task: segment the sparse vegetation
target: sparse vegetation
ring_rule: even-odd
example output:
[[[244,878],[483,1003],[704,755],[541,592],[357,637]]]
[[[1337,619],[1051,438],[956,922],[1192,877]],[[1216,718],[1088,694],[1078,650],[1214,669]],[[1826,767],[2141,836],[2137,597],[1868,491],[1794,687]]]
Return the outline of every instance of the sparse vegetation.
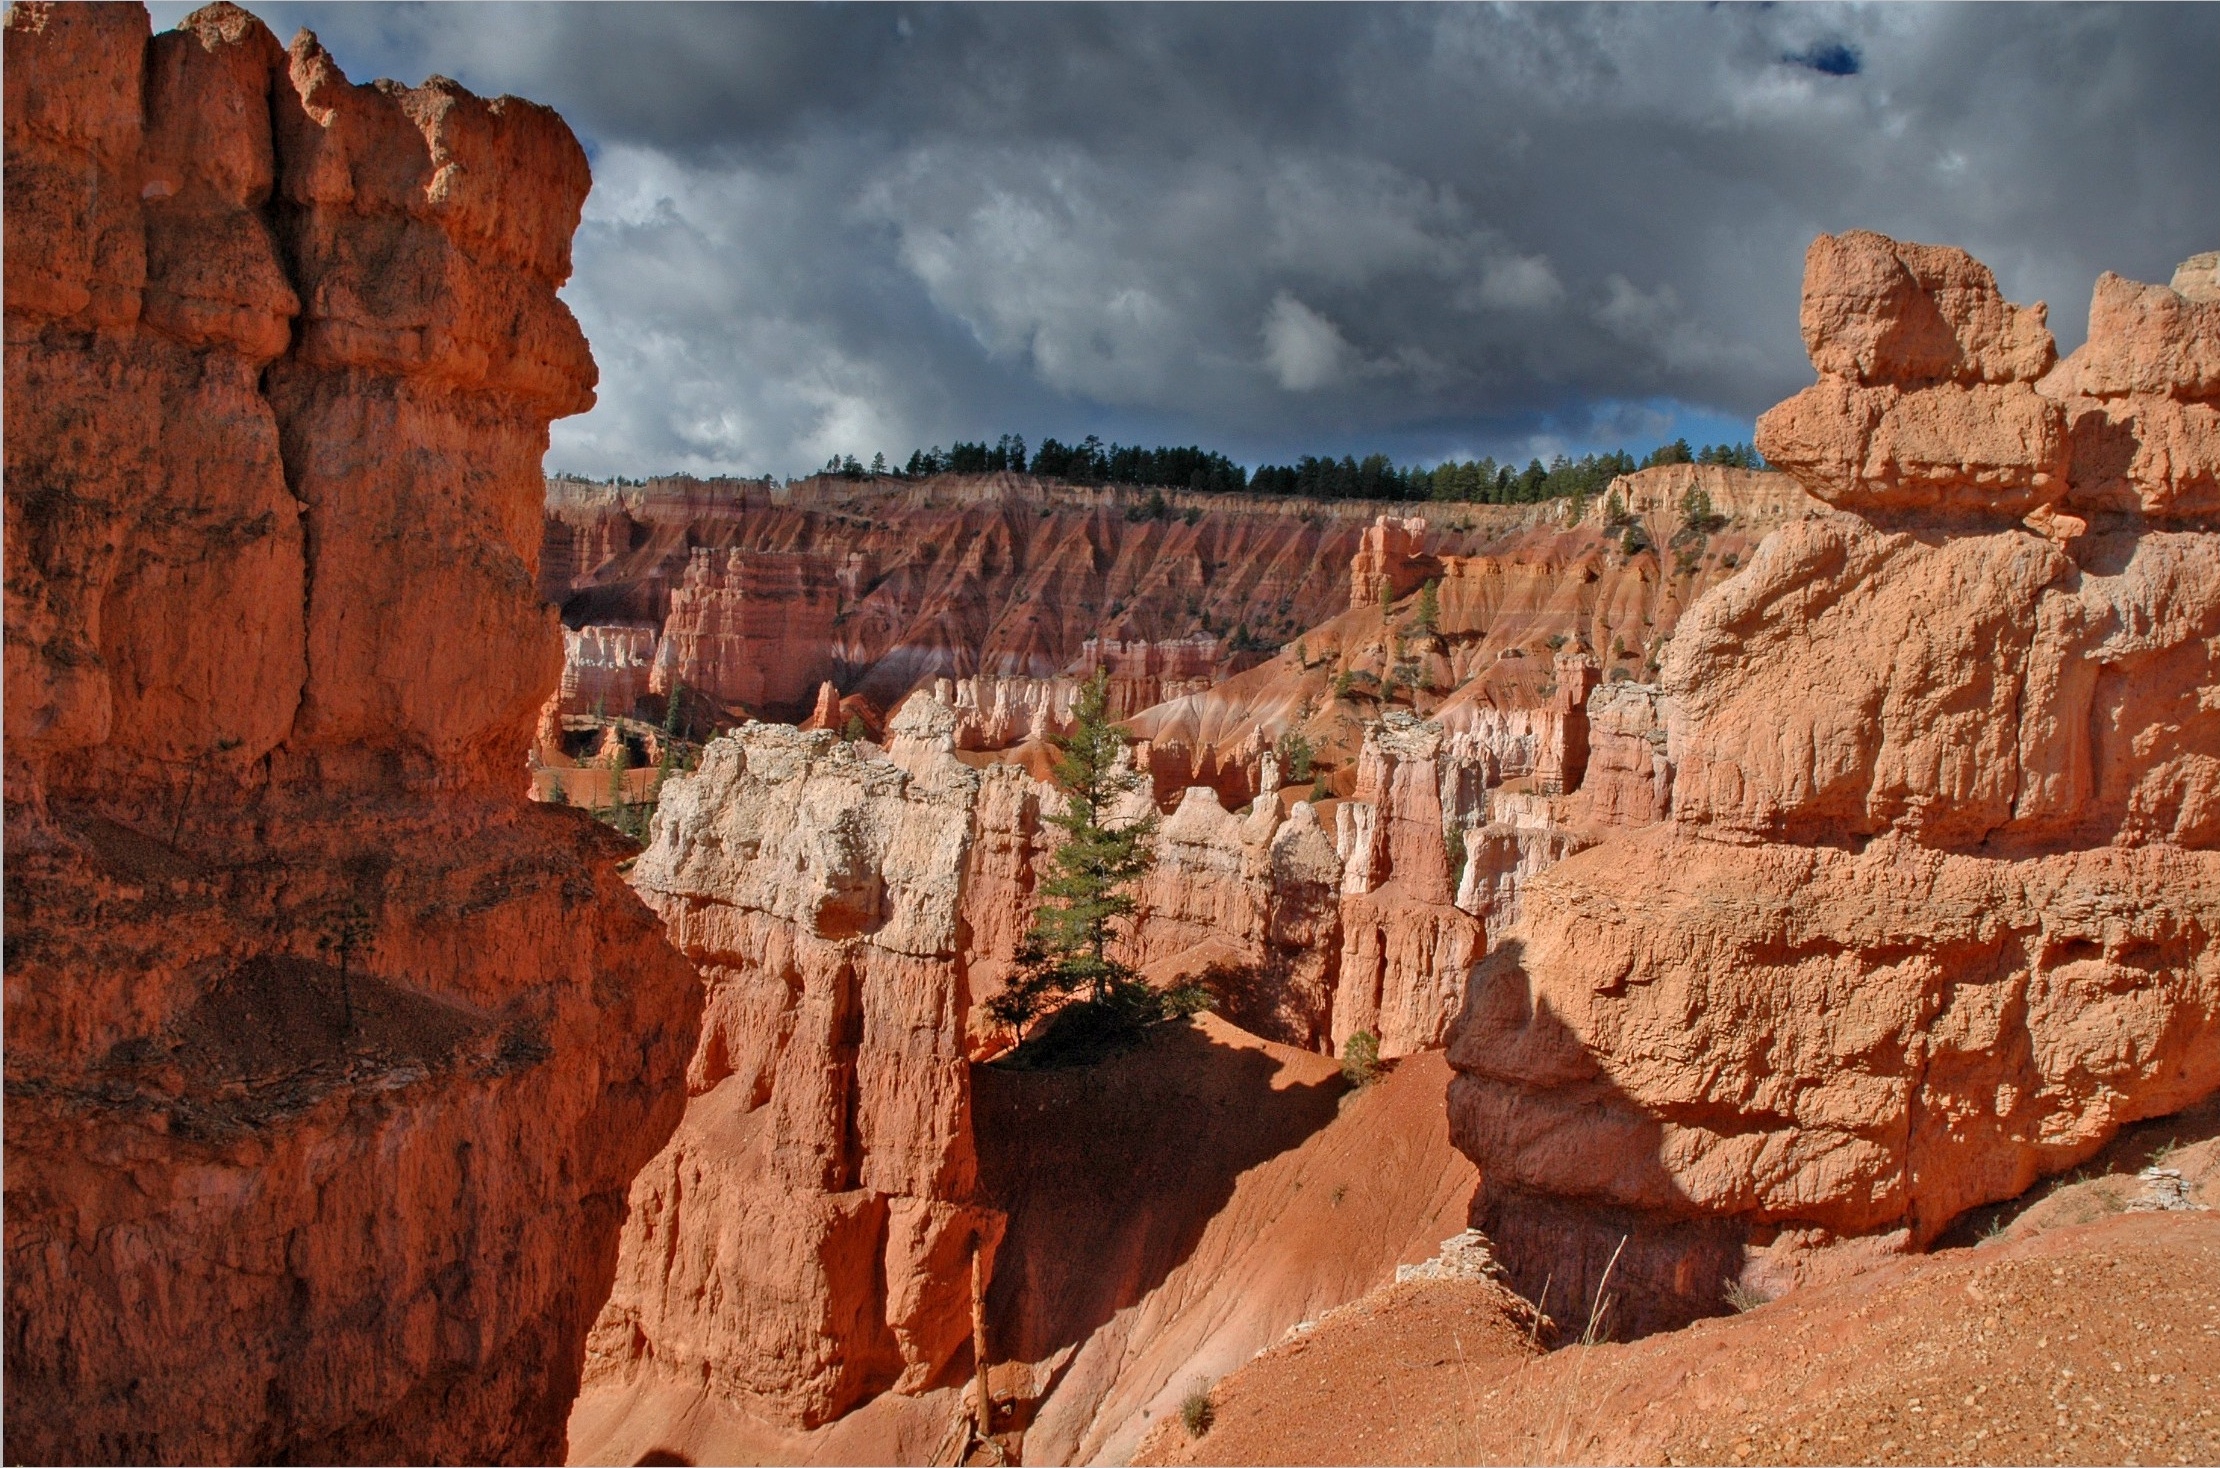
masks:
[[[1726,1280],[1723,1295],[1726,1303],[1738,1313],[1746,1312],[1769,1302],[1771,1298],[1762,1292],[1747,1286],[1740,1278]]]
[[[1382,1072],[1378,1036],[1371,1030],[1359,1030],[1351,1035],[1344,1044],[1342,1055],[1342,1076],[1352,1088],[1361,1089],[1376,1081]]]
[[[1430,638],[1435,635],[1438,624],[1438,583],[1430,578],[1419,590],[1415,612],[1412,623],[1412,629],[1419,637]]]
[[[351,1039],[355,1028],[349,968],[352,955],[375,936],[375,927],[368,912],[359,901],[349,899],[338,906],[326,920],[316,945],[335,960],[338,975],[342,1009],[343,1034]]]
[[[1187,1395],[1181,1404],[1180,1413],[1181,1423],[1192,1438],[1198,1439],[1207,1434],[1214,1422],[1214,1409],[1207,1391],[1198,1388]]]
[[[1275,750],[1283,766],[1283,779],[1290,784],[1308,783],[1314,775],[1315,750],[1310,740],[1297,730],[1289,729],[1281,734],[1275,744]]]

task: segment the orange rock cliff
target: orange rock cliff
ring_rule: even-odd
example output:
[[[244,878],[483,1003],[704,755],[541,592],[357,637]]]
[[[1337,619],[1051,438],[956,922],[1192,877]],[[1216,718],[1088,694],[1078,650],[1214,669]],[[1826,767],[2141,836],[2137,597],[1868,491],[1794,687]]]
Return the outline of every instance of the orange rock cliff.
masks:
[[[6,19],[6,1455],[22,1461],[559,1461],[591,1318],[609,1289],[626,1185],[677,1123],[700,1004],[698,980],[612,869],[623,847],[588,820],[521,800],[516,761],[562,665],[558,623],[535,589],[547,423],[592,402],[593,361],[557,295],[589,178],[584,153],[552,112],[513,98],[483,101],[451,83],[352,85],[307,32],[285,49],[249,14],[218,3],[156,37],[141,6],[13,5]]]
[[[1740,573],[1688,610],[1664,656],[1654,708],[1637,716],[1661,733],[1670,818],[1563,861],[1526,886],[1521,924],[1473,978],[1450,1046],[1452,1131],[1485,1178],[1475,1213],[1530,1296],[1553,1274],[1561,1299],[1589,1296],[1622,1237],[1627,1323],[1643,1328],[1705,1313],[1745,1266],[1793,1273],[1798,1250],[1845,1235],[1923,1246],[1960,1214],[2088,1157],[2123,1123],[2180,1109],[2220,1085],[2220,536],[2212,527],[2220,443],[2212,361],[2220,308],[2209,262],[2170,287],[2099,281],[2087,346],[2057,365],[2041,313],[2005,304],[1987,270],[1962,252],[1860,233],[1818,240],[1807,263],[1802,324],[1820,382],[1760,419],[1759,447],[1837,511],[1783,525]]]

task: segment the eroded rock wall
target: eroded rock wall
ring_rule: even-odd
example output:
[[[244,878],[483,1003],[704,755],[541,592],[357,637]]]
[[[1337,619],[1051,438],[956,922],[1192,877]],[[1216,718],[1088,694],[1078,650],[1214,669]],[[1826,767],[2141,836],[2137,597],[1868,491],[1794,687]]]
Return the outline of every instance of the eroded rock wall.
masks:
[[[1760,420],[1759,447],[1842,512],[1791,522],[1681,620],[1652,699],[1629,691],[1590,711],[1608,733],[1595,807],[1615,820],[1669,796],[1672,819],[1564,861],[1527,887],[1524,921],[1475,979],[1453,1043],[1452,1125],[1488,1181],[1481,1220],[1532,1273],[1593,1290],[1616,1238],[1629,1236],[1623,1323],[1638,1328],[1719,1309],[1717,1275],[1741,1268],[1745,1243],[1869,1233],[1924,1244],[1960,1213],[2086,1158],[2124,1122],[2172,1111],[2220,1087],[2220,702],[2220,538],[2200,506],[2202,460],[2151,439],[2148,424],[2190,422],[2210,397],[2211,306],[2166,288],[2100,281],[2089,344],[2055,371],[2040,312],[2002,303],[1986,270],[1960,253],[1853,234],[1812,247],[1803,319],[1821,382]],[[1670,768],[1640,779],[1661,719]]]
[[[975,955],[1013,941],[1039,808],[1028,777],[1009,766],[976,773],[953,758],[954,715],[930,700],[911,700],[892,727],[895,759],[832,735],[757,724],[711,743],[696,774],[670,779],[633,881],[702,972],[709,994],[684,1123],[633,1185],[616,1286],[594,1332],[589,1378],[597,1386],[635,1383],[644,1372],[712,1394],[770,1420],[814,1428],[887,1389],[913,1393],[937,1385],[969,1338],[971,1256],[993,1253],[1002,1219],[977,1199],[966,1035]]]
[[[678,683],[765,718],[801,718],[820,680],[888,709],[941,678],[1081,679],[1104,667],[1120,717],[1251,668],[1266,650],[1330,618],[1345,602],[1343,575],[1372,515],[1369,505],[1172,493],[1158,515],[1143,490],[1065,485],[1005,474],[874,481],[826,477],[789,485],[670,478],[635,487],[548,480],[542,586],[573,629],[602,624],[658,626],[670,651],[656,693]],[[1459,528],[1436,526],[1425,539],[1431,549],[1469,549],[1533,516],[1529,507],[1467,507]]]
[[[533,589],[547,421],[591,403],[592,360],[557,295],[588,180],[584,154],[552,112],[511,98],[483,101],[448,83],[354,87],[306,32],[287,49],[238,8],[215,4],[157,38],[139,6],[12,6],[6,19],[7,1455],[29,1461],[557,1460],[590,1322],[613,1267],[624,1185],[676,1121],[699,984],[613,873],[614,843],[584,819],[529,807],[514,790],[517,755],[561,666],[557,622]]]

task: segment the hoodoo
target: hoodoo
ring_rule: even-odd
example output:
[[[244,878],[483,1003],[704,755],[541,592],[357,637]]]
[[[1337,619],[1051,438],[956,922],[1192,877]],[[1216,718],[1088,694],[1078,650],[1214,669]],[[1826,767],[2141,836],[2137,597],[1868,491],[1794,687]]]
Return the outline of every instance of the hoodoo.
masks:
[[[141,6],[15,4],[6,17],[6,1452],[11,1461],[560,1461],[589,1325],[609,1287],[627,1184],[676,1124],[700,1004],[698,980],[612,869],[623,846],[591,821],[524,801],[517,761],[562,664],[558,623],[534,589],[548,421],[591,404],[594,364],[557,292],[589,180],[584,154],[554,113],[509,97],[486,102],[451,84],[353,86],[307,32],[285,49],[245,11],[216,3],[154,38]]]
[[[1922,1247],[1960,1214],[2086,1159],[2124,1123],[2184,1108],[2220,1085],[2220,536],[2212,530],[2220,440],[2211,357],[2220,319],[2208,279],[2177,288],[2100,281],[2086,346],[2057,366],[2041,312],[2004,303],[1987,269],[1961,252],[1860,233],[1818,240],[1807,259],[1802,328],[1821,380],[1759,421],[1760,448],[1836,511],[1782,526],[1739,574],[1690,609],[1664,656],[1656,701],[1672,818],[1551,867],[1525,889],[1523,922],[1474,977],[1450,1048],[1452,1131],[1485,1178],[1474,1220],[1494,1236],[1521,1287],[1593,1292],[1619,1239],[1627,1326],[1644,1329],[1707,1313],[1746,1268],[1792,1283],[1802,1250],[1847,1235]]]

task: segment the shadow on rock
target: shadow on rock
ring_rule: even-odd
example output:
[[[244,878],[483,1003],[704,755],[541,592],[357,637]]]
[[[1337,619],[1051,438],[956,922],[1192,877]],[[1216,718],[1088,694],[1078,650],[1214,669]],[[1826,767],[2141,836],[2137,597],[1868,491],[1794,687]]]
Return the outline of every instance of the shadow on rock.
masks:
[[[1223,1043],[1205,1020],[1150,1026],[1141,1045],[1090,1066],[1027,1072],[982,1065],[973,1069],[974,1121],[984,1194],[1010,1220],[989,1291],[988,1316],[995,1358],[1039,1362],[1084,1341],[1121,1309],[1141,1299],[1192,1253],[1210,1219],[1224,1207],[1241,1172],[1299,1144],[1333,1119],[1344,1088],[1337,1079],[1316,1084],[1274,1085],[1283,1063],[1265,1048]]]
[[[1631,1339],[1731,1311],[1726,1291],[1742,1270],[1749,1226],[1738,1219],[1701,1216],[1661,1161],[1663,1126],[1608,1079],[1577,1036],[1543,1003],[1534,1002],[1523,979],[1523,943],[1513,938],[1496,949],[1474,974],[1452,1046],[1451,1121],[1453,1139],[1481,1168],[1482,1184],[1472,1201],[1471,1224],[1489,1235],[1514,1288],[1556,1321],[1558,1340]]]

